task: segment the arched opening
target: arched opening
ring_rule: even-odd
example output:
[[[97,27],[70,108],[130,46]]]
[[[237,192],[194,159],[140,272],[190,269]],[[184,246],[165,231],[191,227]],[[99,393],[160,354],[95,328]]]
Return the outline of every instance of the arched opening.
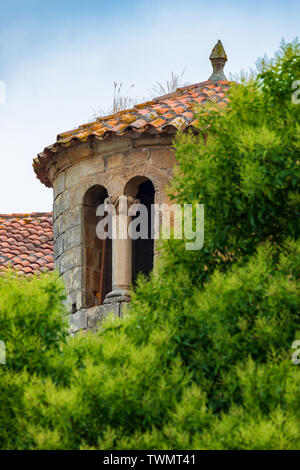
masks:
[[[152,182],[148,178],[140,176],[136,176],[128,182],[125,188],[125,195],[134,197],[134,198],[139,199],[140,203],[146,206],[148,215],[148,225],[147,229],[148,235],[147,239],[139,238],[135,240],[132,240],[132,283],[135,284],[138,274],[142,273],[147,276],[153,270],[154,248],[154,241],[152,237],[154,220],[153,206],[154,202],[155,190]],[[138,211],[137,214],[131,218],[136,219],[139,215]]]
[[[99,205],[104,203],[105,198],[108,196],[107,191],[103,186],[95,185],[86,192],[83,202],[83,220],[84,262],[83,270],[84,280],[84,287],[85,307],[88,308],[102,304],[105,296],[112,288],[112,246],[111,239],[102,240],[98,238],[96,231],[96,227],[101,217],[96,215],[96,210]]]

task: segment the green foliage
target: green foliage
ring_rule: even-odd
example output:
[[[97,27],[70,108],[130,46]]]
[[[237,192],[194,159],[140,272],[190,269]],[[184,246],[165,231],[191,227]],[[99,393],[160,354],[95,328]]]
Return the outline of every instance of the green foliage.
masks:
[[[63,320],[62,288],[54,274],[30,280],[17,278],[11,273],[0,279],[0,338],[7,342],[7,365],[0,365],[0,448],[26,449],[300,449],[300,367],[291,362],[291,346],[299,327],[300,298],[299,182],[299,112],[297,106],[291,103],[291,81],[299,72],[299,46],[296,42],[282,47],[275,60],[263,66],[257,80],[232,89],[229,109],[223,113],[213,107],[199,113],[199,136],[181,136],[177,139],[176,150],[179,166],[171,189],[180,203],[200,202],[205,204],[205,244],[201,251],[186,251],[183,242],[174,240],[163,243],[160,269],[148,280],[140,278],[129,310],[123,318],[109,317],[98,334],[87,334],[65,339],[66,332]]]
[[[59,353],[65,340],[67,333],[65,322],[63,318],[66,314],[62,302],[65,298],[64,287],[53,274],[34,278],[33,280],[15,275],[11,270],[1,275],[0,282],[0,340],[5,342],[6,364],[0,366],[0,448],[17,448],[22,440],[21,436],[26,429],[18,423],[24,412],[24,393],[36,373],[42,377],[49,375],[55,377],[55,373],[50,364],[53,358],[63,360]]]
[[[19,371],[25,367],[28,372],[39,370],[43,370],[48,350],[59,349],[61,341],[66,337],[63,318],[65,312],[62,302],[65,297],[63,284],[58,282],[56,276],[48,275],[36,278],[33,282],[26,277],[14,276],[13,272],[8,272],[1,276],[0,289],[0,322],[1,340],[5,342],[6,346],[7,362],[6,366],[13,371]]]
[[[266,242],[281,244],[286,237],[299,238],[299,209],[300,205],[299,184],[300,113],[299,106],[292,102],[293,82],[300,77],[300,44],[296,41],[290,45],[283,44],[275,59],[267,65],[262,64],[257,80],[241,86],[232,86],[230,93],[230,107],[221,112],[216,104],[199,110],[199,135],[179,135],[176,145],[176,154],[179,166],[172,184],[172,192],[180,203],[200,202],[205,204],[205,248],[198,252],[186,252],[178,242],[175,255],[168,250],[168,265],[171,270],[176,263],[185,264],[196,282],[204,282],[218,265],[225,269],[231,263],[252,254],[259,243]]]

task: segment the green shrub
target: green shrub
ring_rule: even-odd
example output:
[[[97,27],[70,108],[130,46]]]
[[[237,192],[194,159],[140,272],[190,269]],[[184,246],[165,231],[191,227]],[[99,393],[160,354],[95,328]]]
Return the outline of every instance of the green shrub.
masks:
[[[56,275],[45,275],[31,279],[15,275],[12,270],[0,276],[0,339],[5,342],[6,358],[6,365],[0,365],[0,448],[16,448],[22,442],[22,433],[26,431],[18,422],[24,412],[24,394],[26,389],[31,386],[31,381],[35,374],[46,377],[49,375],[55,377],[55,371],[51,370],[50,361],[58,355],[67,334],[66,324],[63,318],[66,314],[62,302],[65,298],[64,287],[58,280]]]
[[[123,319],[109,318],[100,333],[80,336],[51,346],[51,353],[46,351],[42,369],[37,359],[29,375],[26,362],[18,372],[1,366],[1,436],[2,448],[51,448],[66,449],[87,448],[118,449],[257,448],[297,448],[300,444],[299,424],[300,370],[291,361],[291,345],[298,327],[300,302],[299,289],[300,243],[292,241],[285,245],[280,255],[268,246],[260,248],[245,266],[234,266],[226,273],[215,272],[203,291],[194,288],[193,297],[168,308],[169,286],[162,284],[156,276],[150,281],[141,281],[133,300],[131,312]],[[157,304],[154,309],[149,284],[154,287]],[[174,289],[180,289],[181,279],[173,279]],[[25,282],[41,284],[39,280]],[[258,435],[253,431],[258,426]]]

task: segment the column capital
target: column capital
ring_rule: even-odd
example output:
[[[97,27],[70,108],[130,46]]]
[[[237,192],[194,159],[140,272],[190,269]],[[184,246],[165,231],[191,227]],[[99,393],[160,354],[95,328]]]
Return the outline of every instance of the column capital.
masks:
[[[115,196],[110,196],[105,199],[104,204],[107,205],[113,205],[116,211],[116,214],[119,215],[119,214],[126,215],[128,214],[128,211],[131,205],[140,203],[140,200],[132,197],[133,196],[128,196],[121,194],[123,195]]]

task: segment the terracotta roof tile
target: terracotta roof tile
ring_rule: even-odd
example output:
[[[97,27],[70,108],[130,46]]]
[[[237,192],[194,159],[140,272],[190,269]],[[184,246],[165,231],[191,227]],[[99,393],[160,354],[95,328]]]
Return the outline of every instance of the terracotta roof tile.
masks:
[[[54,270],[52,213],[34,213],[30,214],[0,214],[0,271],[9,265],[19,272],[27,275],[31,275],[35,272],[40,272],[42,266],[48,270]]]
[[[67,147],[75,144],[79,142],[85,142],[90,139],[101,140],[105,139],[112,135],[122,136],[129,132],[133,132],[138,135],[145,132],[151,131],[151,128],[158,132],[169,132],[173,126],[175,133],[178,128],[184,129],[195,125],[195,109],[200,104],[202,105],[209,101],[216,103],[222,108],[229,102],[226,93],[234,82],[220,81],[216,83],[209,81],[200,83],[187,86],[178,89],[174,92],[144,103],[139,104],[128,110],[121,111],[113,115],[99,118],[94,122],[82,125],[76,129],[62,133],[57,136],[57,141],[52,145],[47,147],[34,159],[33,166],[38,178],[47,186],[51,188],[51,183],[48,178],[46,170],[46,165],[54,156],[60,147]]]

